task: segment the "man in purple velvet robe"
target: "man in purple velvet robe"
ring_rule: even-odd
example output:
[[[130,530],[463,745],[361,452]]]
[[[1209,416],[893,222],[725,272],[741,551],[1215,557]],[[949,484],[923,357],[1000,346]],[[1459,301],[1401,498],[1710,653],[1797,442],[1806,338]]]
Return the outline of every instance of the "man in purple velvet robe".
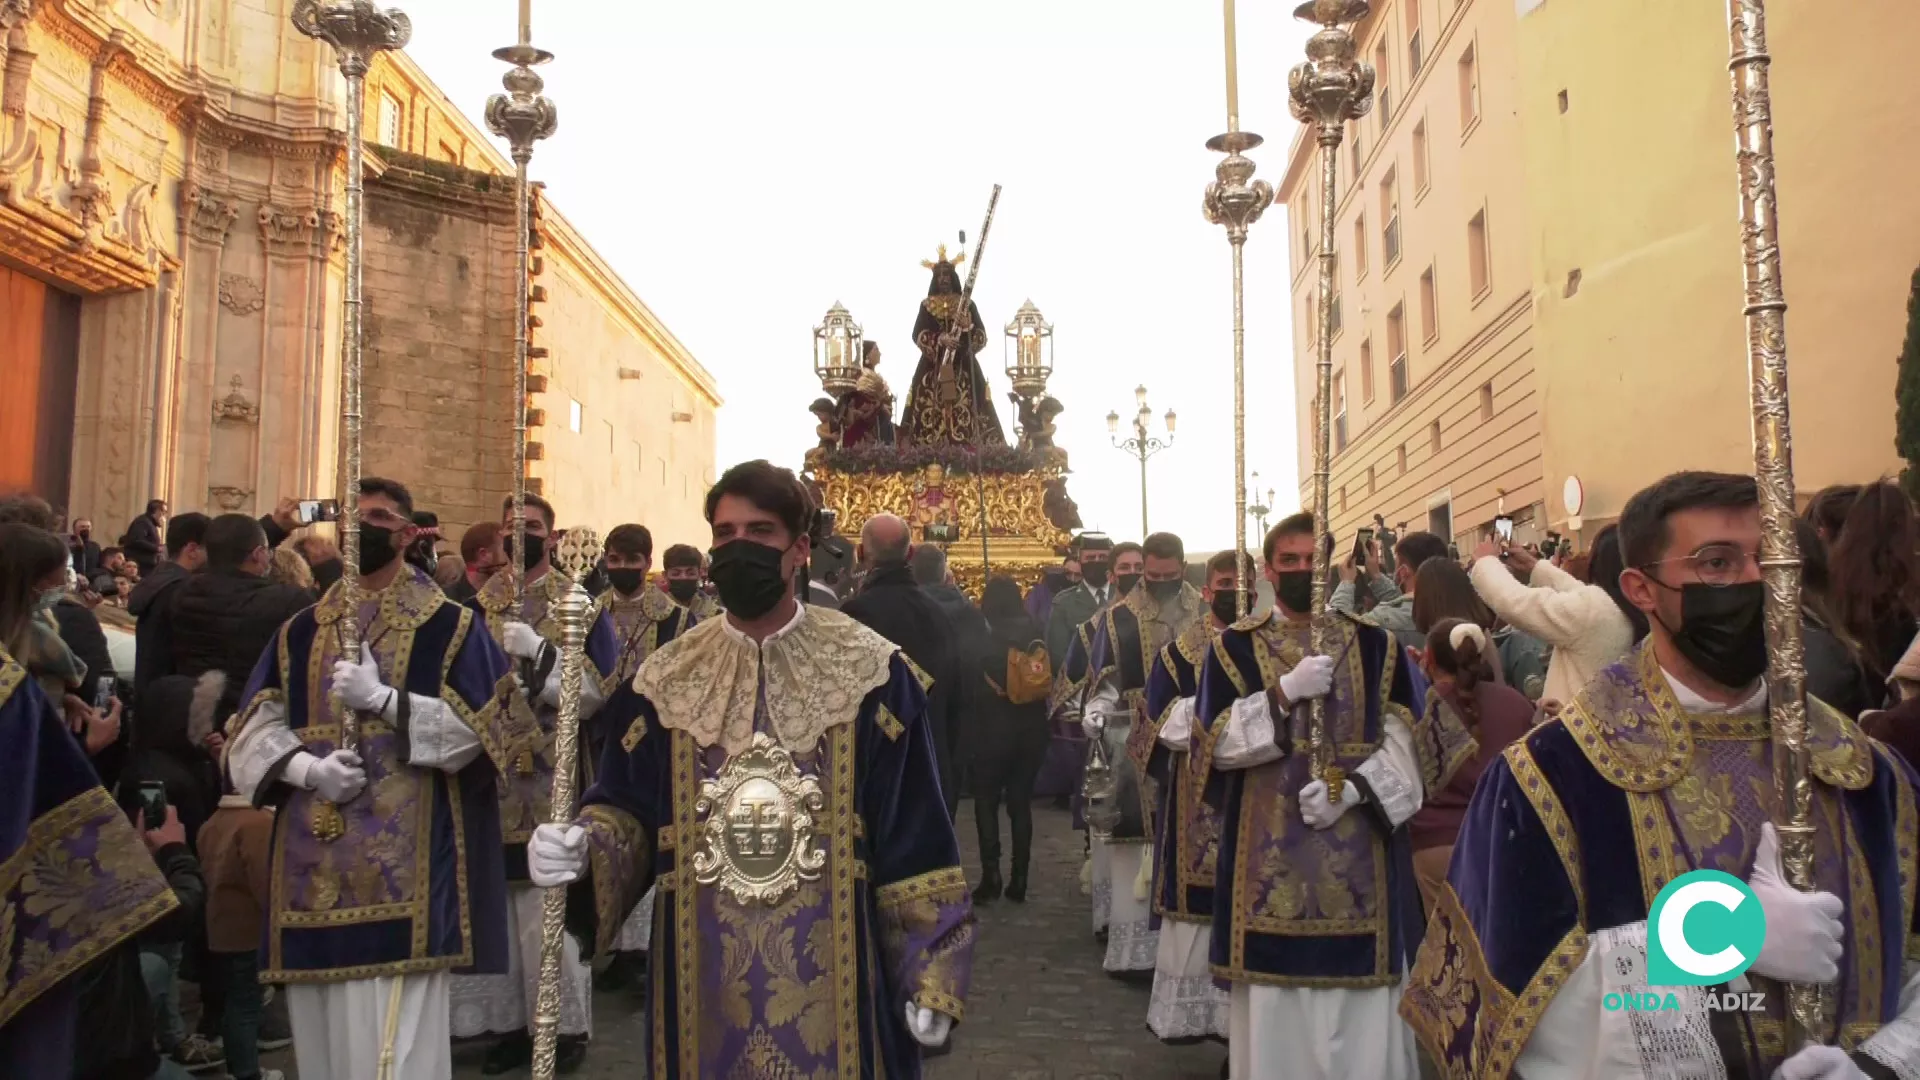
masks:
[[[178,907],[176,896],[130,822],[99,781],[86,754],[35,680],[0,646],[0,760],[0,905],[0,1077],[30,1079],[68,1077],[74,1066],[79,1004],[78,973]]]
[[[647,587],[646,578],[652,562],[653,538],[645,525],[622,524],[609,531],[603,543],[610,588],[596,599],[596,608],[610,617],[616,645],[615,685],[631,682],[646,658],[692,626],[693,615],[664,590]],[[654,894],[649,890],[626,918],[612,947],[613,961],[595,980],[595,989],[610,990],[637,984],[644,971],[650,940]],[[687,582],[684,572],[667,580],[670,587],[682,588],[691,599],[691,585],[697,585],[698,555],[689,560],[670,549],[665,555],[679,564],[669,566],[669,573],[691,566],[697,577]],[[596,759],[609,737],[616,738],[625,732],[608,733],[602,728],[591,733],[588,742]]]
[[[529,869],[537,884],[578,882],[571,911],[605,949],[640,893],[658,886],[647,1014],[653,1080],[777,1076],[918,1077],[923,1048],[942,1046],[963,1011],[975,934],[970,898],[939,784],[921,675],[894,645],[836,611],[796,603],[793,582],[810,554],[811,499],[792,472],[756,460],[730,469],[707,494],[713,567],[727,615],[698,625],[650,657],[608,707],[629,709],[633,718],[620,745],[609,748],[574,826],[541,825],[529,846]]]
[[[1466,814],[1401,1010],[1446,1077],[1611,1080],[1658,1076],[1856,1080],[1920,1076],[1920,911],[1920,823],[1913,770],[1840,712],[1807,698],[1815,891],[1799,892],[1782,881],[1779,839],[1769,819],[1778,804],[1768,697],[1759,499],[1752,477],[1698,472],[1670,475],[1627,501],[1619,523],[1623,595],[1650,618],[1646,643],[1597,675],[1559,714],[1507,749],[1483,774]],[[1648,995],[1648,921],[1656,897],[1674,878],[1699,869],[1745,879],[1765,918],[1765,941],[1733,985],[1653,987],[1670,1005],[1654,1013],[1607,1006],[1627,994]],[[1784,1005],[1789,981],[1825,986],[1825,1021],[1810,1033],[1814,1045],[1790,1053]],[[1730,992],[1761,994],[1762,1011],[1720,1011]]]
[[[1230,981],[1229,1020],[1230,1065],[1234,1077],[1287,1077],[1291,1080],[1413,1080],[1418,1074],[1415,1044],[1396,1010],[1420,930],[1419,901],[1404,824],[1423,803],[1425,771],[1417,751],[1407,657],[1385,630],[1349,616],[1335,616],[1332,655],[1314,655],[1311,648],[1313,516],[1295,513],[1270,530],[1262,549],[1277,599],[1273,612],[1236,621],[1207,652],[1199,678],[1192,754],[1210,771],[1206,797],[1222,810],[1209,955],[1214,974]],[[1307,701],[1324,698],[1325,735],[1345,778],[1337,786],[1313,771],[1306,732]]]
[[[228,766],[239,793],[261,804],[277,803],[261,981],[285,985],[301,1080],[442,1080],[450,1074],[449,971],[504,971],[508,917],[496,777],[527,751],[535,736],[524,710],[510,707],[518,689],[505,657],[471,612],[448,600],[431,579],[399,557],[414,535],[410,494],[394,481],[364,477],[357,506],[361,535],[358,609],[348,611],[339,582],[315,605],[288,621],[267,645],[229,730]],[[340,746],[339,704],[359,712],[358,746]],[[357,619],[361,654],[342,656],[340,625]]]
[[[491,1075],[523,1067],[532,1062],[531,1024],[537,989],[542,920],[540,894],[526,879],[526,843],[536,825],[549,820],[552,783],[551,742],[558,716],[561,630],[556,606],[569,584],[550,567],[557,518],[550,502],[530,493],[524,499],[526,551],[514,552],[511,497],[503,501],[501,529],[509,559],[518,559],[525,573],[518,596],[509,573],[496,573],[466,604],[512,660],[540,734],[504,775],[499,787],[507,874],[510,927],[506,974],[457,977],[452,988],[452,1032],[456,1039],[495,1033],[504,1036],[490,1049],[483,1067]],[[576,941],[566,941],[562,958],[560,1032],[555,1069],[570,1073],[582,1065],[591,1033],[592,976]],[[579,713],[583,748],[605,741],[595,717],[619,680],[613,623],[605,610],[596,610],[585,645],[589,668],[583,680]],[[587,774],[592,758],[582,753],[581,775]]]

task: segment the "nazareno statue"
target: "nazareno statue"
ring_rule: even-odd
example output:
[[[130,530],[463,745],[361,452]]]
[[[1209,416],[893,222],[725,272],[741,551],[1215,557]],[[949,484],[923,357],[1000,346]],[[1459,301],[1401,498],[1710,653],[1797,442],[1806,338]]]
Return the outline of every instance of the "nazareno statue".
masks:
[[[976,306],[967,301],[963,325],[962,288],[957,268],[964,254],[948,261],[943,244],[935,261],[924,264],[933,271],[930,287],[914,326],[914,341],[921,354],[900,424],[899,441],[907,445],[1005,445],[1005,438],[976,355],[987,346],[988,337]],[[951,360],[942,362],[947,346],[952,345]]]

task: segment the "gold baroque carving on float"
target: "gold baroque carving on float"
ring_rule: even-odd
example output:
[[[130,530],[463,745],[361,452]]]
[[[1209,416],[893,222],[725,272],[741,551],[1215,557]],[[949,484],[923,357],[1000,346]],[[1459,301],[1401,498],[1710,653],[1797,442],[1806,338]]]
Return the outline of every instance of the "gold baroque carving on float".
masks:
[[[1050,470],[1018,473],[987,473],[983,484],[971,474],[956,471],[945,473],[943,488],[958,534],[954,548],[969,540],[978,542],[982,488],[986,503],[989,540],[1026,540],[1050,549],[1068,544],[1071,534],[1054,526],[1045,513],[1046,484],[1058,475]],[[818,466],[811,472],[825,505],[839,513],[838,529],[845,535],[856,535],[869,516],[889,512],[909,521],[926,484],[919,471],[895,472],[845,473]]]

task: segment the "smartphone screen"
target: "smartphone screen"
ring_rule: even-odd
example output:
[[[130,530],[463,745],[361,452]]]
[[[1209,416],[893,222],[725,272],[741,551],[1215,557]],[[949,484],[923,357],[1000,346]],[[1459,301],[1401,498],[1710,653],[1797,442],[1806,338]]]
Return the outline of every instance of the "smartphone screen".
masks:
[[[1511,542],[1513,535],[1513,519],[1503,515],[1494,518],[1494,530],[1496,538],[1504,542]]]
[[[110,710],[114,695],[114,679],[109,676],[102,676],[98,679],[95,697],[93,703],[96,710],[103,714]]]
[[[140,808],[145,828],[150,830],[159,828],[166,821],[168,802],[164,783],[152,781],[144,781],[139,784]]]
[[[1368,549],[1375,531],[1371,528],[1362,528],[1357,531],[1354,553],[1354,562],[1357,567],[1364,567],[1367,561]]]
[[[298,505],[298,521],[302,524],[313,524],[317,522],[332,522],[338,519],[339,500],[329,499],[311,499],[300,501]]]

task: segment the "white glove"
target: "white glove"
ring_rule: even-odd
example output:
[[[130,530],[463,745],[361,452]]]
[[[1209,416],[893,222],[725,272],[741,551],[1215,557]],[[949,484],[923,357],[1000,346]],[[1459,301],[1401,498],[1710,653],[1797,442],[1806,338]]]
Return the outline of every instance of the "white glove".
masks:
[[[527,850],[529,878],[534,885],[545,888],[568,884],[578,879],[585,867],[587,858],[583,827],[576,825],[544,824],[537,826],[529,840]]]
[[[546,644],[545,640],[530,626],[522,622],[512,621],[505,624],[503,635],[504,650],[513,657],[526,660],[538,660]]]
[[[925,1047],[937,1047],[947,1042],[952,1024],[952,1018],[943,1013],[920,1007],[910,1001],[905,1004],[905,1016],[908,1029],[915,1041]]]
[[[1159,737],[1160,744],[1171,751],[1184,752],[1188,750],[1191,742],[1192,698],[1179,699],[1170,710],[1166,719],[1162,725]]]
[[[384,684],[369,646],[362,642],[359,664],[343,659],[335,663],[333,670],[333,685],[349,708],[361,711],[383,710],[397,692]]]
[[[1844,953],[1842,919],[1845,909],[1843,900],[1828,892],[1802,892],[1784,882],[1777,834],[1771,822],[1763,824],[1749,883],[1765,914],[1767,931],[1759,956],[1750,968],[1754,973],[1785,982],[1832,984],[1839,976],[1838,964]],[[1827,1074],[1812,1072],[1794,1075],[1821,1076]]]
[[[1846,1052],[1837,1047],[1813,1045],[1804,1048],[1782,1063],[1773,1075],[1773,1080],[1867,1080],[1867,1074],[1854,1063]],[[1770,925],[1768,937],[1772,937],[1772,929]]]
[[[350,802],[359,795],[366,785],[367,777],[360,758],[353,751],[338,749],[323,757],[313,757],[303,777],[303,786],[316,792],[329,802],[340,805]]]
[[[1323,780],[1314,780],[1301,789],[1299,796],[1301,817],[1312,829],[1323,830],[1334,825],[1345,812],[1361,803],[1361,795],[1357,786],[1349,781],[1342,784],[1340,801],[1336,804],[1330,802],[1328,795],[1328,786]]]
[[[1099,738],[1106,728],[1106,723],[1104,715],[1097,712],[1089,711],[1082,714],[1081,725],[1086,736],[1090,739]]]
[[[1278,687],[1281,693],[1289,703],[1298,704],[1308,700],[1326,696],[1331,692],[1335,664],[1331,657],[1312,655],[1303,658],[1291,671],[1280,677]]]

